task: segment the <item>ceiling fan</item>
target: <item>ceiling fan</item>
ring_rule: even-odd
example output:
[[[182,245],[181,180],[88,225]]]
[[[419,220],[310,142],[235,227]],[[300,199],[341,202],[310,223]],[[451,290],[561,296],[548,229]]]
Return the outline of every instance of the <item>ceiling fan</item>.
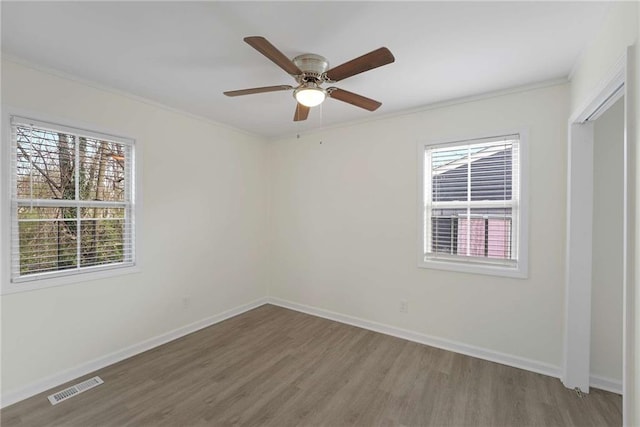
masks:
[[[382,47],[338,66],[330,69],[327,59],[319,55],[307,53],[297,56],[292,60],[288,58],[265,38],[260,36],[245,37],[244,41],[261,53],[293,77],[297,82],[298,86],[282,85],[261,87],[223,92],[229,97],[269,92],[292,90],[297,103],[293,121],[307,120],[310,108],[319,105],[328,97],[371,111],[375,110],[380,107],[381,103],[372,99],[335,87],[322,88],[321,85],[326,82],[333,83],[372,69],[394,62],[395,58],[386,47]]]

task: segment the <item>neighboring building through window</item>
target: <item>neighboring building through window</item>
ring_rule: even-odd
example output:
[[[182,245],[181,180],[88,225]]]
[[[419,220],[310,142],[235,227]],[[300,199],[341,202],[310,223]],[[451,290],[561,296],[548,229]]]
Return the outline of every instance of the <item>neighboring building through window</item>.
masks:
[[[521,134],[444,143],[433,145],[424,145],[423,206],[423,230],[422,265],[429,267],[522,277],[526,276],[526,257],[523,251],[524,230],[522,205],[521,154]]]
[[[31,281],[135,266],[134,175],[134,144],[132,140],[13,116],[11,122],[11,283],[17,285]]]

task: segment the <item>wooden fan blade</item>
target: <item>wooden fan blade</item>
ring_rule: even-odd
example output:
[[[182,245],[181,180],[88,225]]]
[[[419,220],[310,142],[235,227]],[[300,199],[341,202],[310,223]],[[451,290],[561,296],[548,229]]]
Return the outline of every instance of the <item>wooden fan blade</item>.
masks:
[[[305,106],[299,103],[297,103],[293,121],[302,121],[307,120],[310,109],[310,107]]]
[[[382,103],[366,97],[344,90],[337,88],[328,88],[327,91],[330,97],[350,104],[370,111],[374,111],[382,105]]]
[[[265,38],[260,36],[244,37],[244,41],[257,50],[289,74],[294,75],[299,75],[303,73],[295,64]]]
[[[326,72],[327,78],[332,81],[339,81],[366,71],[394,62],[395,59],[391,52],[385,47],[382,47],[378,49],[335,67]]]
[[[224,95],[232,97],[237,96],[253,94],[279,91],[290,90],[294,87],[287,85],[280,85],[278,86],[273,86],[253,88],[240,90],[228,91],[224,92],[223,91]]]

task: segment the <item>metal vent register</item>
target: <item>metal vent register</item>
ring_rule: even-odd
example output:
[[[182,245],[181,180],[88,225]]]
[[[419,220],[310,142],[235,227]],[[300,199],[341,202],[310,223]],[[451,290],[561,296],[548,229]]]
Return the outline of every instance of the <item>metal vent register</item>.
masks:
[[[104,383],[104,381],[99,377],[97,376],[67,388],[51,395],[47,397],[53,406],[61,402],[81,393]]]

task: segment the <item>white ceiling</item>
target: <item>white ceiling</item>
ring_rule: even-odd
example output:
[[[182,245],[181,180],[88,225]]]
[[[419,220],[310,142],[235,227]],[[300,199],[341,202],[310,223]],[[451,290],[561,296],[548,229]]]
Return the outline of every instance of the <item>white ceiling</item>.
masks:
[[[608,9],[608,4],[598,2],[174,2],[2,2],[2,53],[155,101],[159,103],[265,136],[276,136],[394,113],[456,98],[566,77]],[[295,103],[290,91],[228,98],[221,93],[226,90],[295,83],[291,77],[244,42],[243,36],[263,35],[290,58],[306,52],[322,54],[335,66],[382,46],[389,47],[396,59],[395,63],[350,78],[334,85],[380,101],[384,104],[374,113],[331,99],[312,110],[306,122],[292,123]]]

